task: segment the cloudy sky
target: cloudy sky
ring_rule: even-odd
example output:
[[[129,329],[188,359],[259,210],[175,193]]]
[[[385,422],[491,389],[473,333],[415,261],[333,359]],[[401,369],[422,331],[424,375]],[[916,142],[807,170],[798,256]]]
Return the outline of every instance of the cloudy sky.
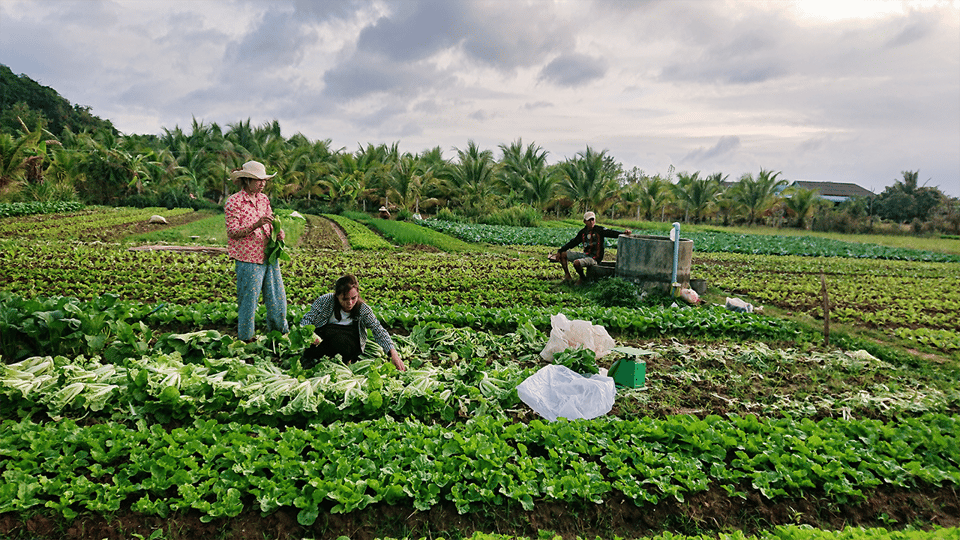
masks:
[[[960,1],[812,0],[485,0],[116,0],[0,0],[0,63],[53,88],[72,103],[88,107],[126,134],[159,133],[178,126],[188,131],[194,120],[223,127],[248,120],[255,126],[278,120],[285,136],[301,133],[312,140],[331,139],[333,147],[353,151],[369,143],[398,143],[402,151],[417,152],[439,146],[450,159],[471,140],[500,157],[499,145],[519,140],[542,147],[553,164],[586,149],[605,150],[626,167],[665,175],[671,165],[679,172],[724,173],[732,180],[763,168],[782,172],[782,179],[853,182],[878,193],[908,170],[919,170],[920,182],[960,197]]]

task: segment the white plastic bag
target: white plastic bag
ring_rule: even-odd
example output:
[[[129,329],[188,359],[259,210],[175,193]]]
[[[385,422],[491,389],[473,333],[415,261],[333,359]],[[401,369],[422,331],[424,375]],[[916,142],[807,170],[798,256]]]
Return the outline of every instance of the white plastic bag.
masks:
[[[754,306],[751,304],[744,301],[739,298],[731,298],[727,297],[725,307],[729,310],[737,312],[743,312],[752,313],[754,310]]]
[[[604,374],[596,374],[587,378],[562,365],[546,365],[517,386],[517,391],[521,400],[541,416],[552,422],[561,417],[569,419],[592,419],[610,412],[614,403],[616,392],[614,380]]]
[[[582,320],[570,320],[561,313],[551,317],[551,323],[552,327],[549,339],[544,349],[540,354],[544,360],[552,362],[554,354],[572,347],[587,348],[593,350],[597,359],[609,353],[616,344],[604,327]]]

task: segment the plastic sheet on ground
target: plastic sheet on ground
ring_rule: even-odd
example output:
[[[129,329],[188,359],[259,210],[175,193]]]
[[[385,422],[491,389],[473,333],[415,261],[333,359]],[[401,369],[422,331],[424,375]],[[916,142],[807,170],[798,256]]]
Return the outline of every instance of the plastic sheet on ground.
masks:
[[[603,373],[594,375],[588,378],[562,365],[546,365],[517,386],[517,391],[521,400],[541,416],[551,422],[561,417],[569,419],[591,419],[607,414],[612,408],[615,400],[616,390],[614,380]]]

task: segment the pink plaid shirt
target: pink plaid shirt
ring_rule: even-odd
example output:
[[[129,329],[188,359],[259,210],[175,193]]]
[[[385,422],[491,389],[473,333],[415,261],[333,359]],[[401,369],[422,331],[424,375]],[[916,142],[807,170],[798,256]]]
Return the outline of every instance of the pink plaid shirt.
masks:
[[[228,236],[228,252],[229,256],[239,261],[257,264],[263,264],[270,233],[273,225],[265,225],[244,236],[238,236],[250,232],[251,227],[263,216],[273,214],[268,197],[262,193],[252,195],[242,190],[229,197],[225,204],[225,217]],[[284,237],[282,229],[280,238]]]

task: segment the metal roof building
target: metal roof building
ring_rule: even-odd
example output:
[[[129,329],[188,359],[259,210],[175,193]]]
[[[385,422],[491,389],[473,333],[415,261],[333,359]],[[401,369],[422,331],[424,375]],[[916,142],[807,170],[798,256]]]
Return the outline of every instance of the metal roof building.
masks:
[[[855,197],[873,197],[873,193],[855,184],[848,183],[813,181],[794,181],[790,186],[817,192],[820,198],[836,202],[842,202]]]

